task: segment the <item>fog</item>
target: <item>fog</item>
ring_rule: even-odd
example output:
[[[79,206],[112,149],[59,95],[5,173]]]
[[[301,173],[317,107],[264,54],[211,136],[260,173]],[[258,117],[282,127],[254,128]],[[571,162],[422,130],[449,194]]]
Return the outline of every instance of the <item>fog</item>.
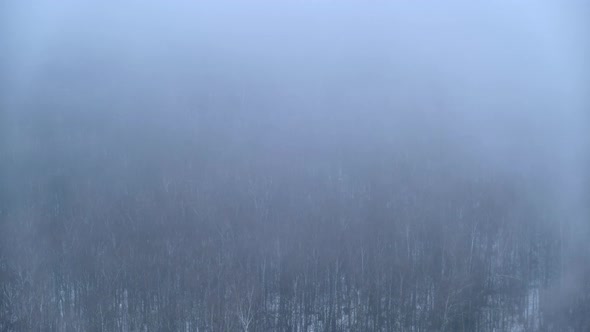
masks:
[[[584,331],[590,329],[590,107],[590,6],[580,1],[495,1],[494,2],[330,1],[242,2],[156,1],[6,1],[0,7],[0,331]]]

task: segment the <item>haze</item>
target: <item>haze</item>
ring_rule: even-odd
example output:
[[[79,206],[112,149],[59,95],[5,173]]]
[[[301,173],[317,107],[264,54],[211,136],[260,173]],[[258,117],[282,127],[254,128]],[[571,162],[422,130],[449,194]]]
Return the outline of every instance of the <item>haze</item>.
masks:
[[[548,1],[445,2],[371,1],[200,2],[196,1],[5,1],[0,7],[0,331],[590,331],[590,48],[589,5],[574,0],[555,3]]]

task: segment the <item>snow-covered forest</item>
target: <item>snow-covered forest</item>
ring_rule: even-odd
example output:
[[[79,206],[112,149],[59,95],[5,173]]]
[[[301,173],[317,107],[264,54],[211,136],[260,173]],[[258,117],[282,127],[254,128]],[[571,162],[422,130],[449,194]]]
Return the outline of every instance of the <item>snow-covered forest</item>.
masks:
[[[590,8],[577,1],[505,1],[488,4],[455,0],[439,3],[335,1],[225,3],[178,1],[7,1],[0,4],[0,331],[590,331],[590,39],[587,32]]]

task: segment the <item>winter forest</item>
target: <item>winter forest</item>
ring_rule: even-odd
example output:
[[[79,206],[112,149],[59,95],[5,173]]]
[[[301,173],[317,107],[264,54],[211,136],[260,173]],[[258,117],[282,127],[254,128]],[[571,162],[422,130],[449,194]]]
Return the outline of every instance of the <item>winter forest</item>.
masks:
[[[352,331],[590,331],[590,6],[576,0],[552,1],[283,1],[8,1],[0,3],[0,331],[282,331],[287,332]]]

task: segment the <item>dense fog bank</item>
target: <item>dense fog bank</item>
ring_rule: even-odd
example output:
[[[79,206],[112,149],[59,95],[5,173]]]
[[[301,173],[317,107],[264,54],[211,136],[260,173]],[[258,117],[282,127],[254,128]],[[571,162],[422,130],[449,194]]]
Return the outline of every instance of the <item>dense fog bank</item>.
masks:
[[[590,7],[577,1],[476,4],[457,0],[439,4],[334,2],[237,3],[173,2],[93,2],[7,1],[0,8],[0,331],[582,331],[590,329],[590,168],[590,43],[587,35]]]

